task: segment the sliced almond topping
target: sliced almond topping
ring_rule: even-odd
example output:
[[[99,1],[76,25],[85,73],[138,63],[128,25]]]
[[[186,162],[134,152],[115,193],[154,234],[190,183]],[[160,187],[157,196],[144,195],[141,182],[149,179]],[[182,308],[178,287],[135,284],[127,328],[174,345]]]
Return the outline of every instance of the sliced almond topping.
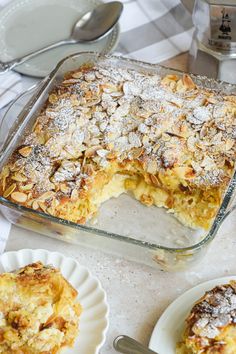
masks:
[[[14,183],[8,187],[5,191],[3,195],[4,198],[7,198],[10,194],[11,196],[12,191],[13,193],[16,188],[16,183]]]
[[[152,183],[153,183],[154,186],[160,186],[160,183],[156,175],[150,174],[150,178]]]
[[[19,173],[15,173],[11,178],[13,178],[11,179],[19,182],[25,182],[27,181],[27,177],[26,177],[23,175]]]
[[[171,90],[173,90],[174,91],[176,87],[176,82],[174,81],[170,81],[169,88],[170,86]]]
[[[173,75],[167,75],[163,78],[161,82],[163,83],[161,84],[168,85],[172,82],[174,82],[178,81],[179,77],[180,76],[175,75],[171,74]]]
[[[41,209],[45,212],[47,211],[47,206],[42,202],[38,201],[38,204]]]
[[[166,76],[167,78],[171,80],[178,81],[179,77],[179,76],[174,74],[170,74]]]
[[[205,104],[209,103],[214,104],[218,103],[217,102],[217,99],[213,97],[208,97],[206,100]]]
[[[10,170],[8,166],[4,166],[0,174],[0,178],[7,178],[10,174]]]
[[[70,196],[72,202],[76,202],[78,199],[79,195],[77,190],[75,189],[74,189],[71,194],[71,198]]]
[[[142,141],[143,145],[144,145],[148,143],[150,139],[148,135],[144,135],[142,139]]]
[[[190,136],[187,141],[187,146],[189,150],[189,151],[194,152],[196,150],[196,146],[197,140],[194,136]]]
[[[97,155],[101,157],[101,158],[105,158],[107,154],[109,151],[105,149],[100,149],[96,151]]]
[[[189,75],[185,74],[183,76],[182,82],[183,80],[183,83],[187,88],[191,90],[196,88],[196,86],[192,79]]]
[[[34,128],[34,132],[38,135],[42,134],[42,126],[39,122],[38,124],[36,124]]]
[[[26,194],[22,192],[14,192],[11,194],[11,198],[17,202],[21,203],[25,203],[27,200],[27,194]]]
[[[144,152],[144,149],[142,148],[136,148],[132,150],[132,157],[135,159],[139,158]]]
[[[9,166],[11,172],[13,172],[20,171],[22,167],[15,162],[15,163]]]
[[[55,193],[56,192],[50,191],[44,193],[38,198],[40,201],[44,201],[53,197]]]
[[[46,142],[45,137],[43,135],[39,135],[41,136],[38,136],[38,142],[39,144],[44,145]]]
[[[159,143],[158,143],[154,145],[153,150],[152,148],[153,153],[156,153],[159,148],[160,148],[161,144]]]
[[[3,178],[2,181],[2,191],[5,191],[6,185],[6,178]]]
[[[35,200],[34,202],[33,200],[32,207],[35,211],[36,210],[39,208],[39,205],[37,201]]]
[[[27,195],[27,200],[29,201],[32,197],[32,192],[29,192]]]
[[[81,152],[79,151],[77,150],[79,149],[74,148],[71,146],[66,146],[65,148],[64,146],[63,155],[65,155],[65,157],[72,158],[70,157],[77,158],[80,156],[81,156]],[[62,156],[62,151],[60,155]]]
[[[88,148],[85,152],[85,157],[91,158],[89,157],[95,156],[97,150],[101,149],[101,146],[95,146]]]
[[[72,74],[72,76],[73,78],[77,79],[81,78],[83,74],[82,73],[81,71],[78,71]]]
[[[167,194],[161,184],[169,183],[169,179],[164,176],[175,177],[173,188],[180,184],[185,187],[199,181],[206,176],[219,167],[227,174],[230,162],[224,160],[227,155],[233,155],[233,139],[234,130],[233,121],[235,105],[231,104],[235,100],[234,96],[222,98],[210,90],[198,89],[189,75],[168,75],[163,79],[158,75],[142,77],[142,73],[122,72],[118,75],[105,69],[99,80],[95,82],[96,74],[86,70],[68,75],[62,84],[63,88],[59,87],[50,94],[48,100],[52,105],[46,105],[35,123],[35,130],[26,136],[22,146],[18,147],[19,154],[14,155],[8,166],[0,175],[1,191],[3,195],[26,205],[31,205],[34,210],[39,209],[57,216],[61,207],[66,209],[68,203],[77,205],[82,198],[86,205],[94,182],[98,184],[116,173],[127,173],[124,177],[124,187],[128,190],[143,189],[139,194],[142,203],[150,206],[155,202],[149,189],[154,190],[159,194],[159,190]],[[78,219],[85,217],[92,211],[81,206]],[[74,85],[79,82],[81,94],[75,93]],[[142,188],[140,173],[147,184],[147,188]],[[173,200],[171,195],[165,205],[172,207]],[[35,187],[46,192],[39,197]],[[37,149],[37,145],[47,143],[46,147]],[[225,117],[229,118],[229,124],[225,121]],[[218,108],[221,112],[214,112]],[[226,131],[219,134],[219,130]],[[165,169],[164,173],[158,171]]]
[[[96,105],[102,100],[98,97],[87,101],[85,105],[87,107],[91,107]]]
[[[228,151],[234,146],[235,141],[232,139],[227,139],[225,145],[225,150]]]
[[[73,94],[70,96],[70,100],[73,106],[76,106],[80,104],[79,99],[78,101],[77,95]]]
[[[28,199],[26,203],[27,208],[28,207],[32,207],[32,204],[34,200],[32,199]]]
[[[171,137],[170,135],[163,132],[162,135],[162,140],[165,141],[170,141]]]
[[[6,180],[7,178],[10,174],[10,170],[8,166],[4,166],[2,172],[0,174],[0,179],[2,179],[2,191],[4,191],[6,187]]]
[[[32,128],[33,132],[36,128],[36,127],[38,124],[41,118],[41,116],[40,116],[38,117],[37,117]]]
[[[216,165],[214,161],[214,159],[213,159],[209,156],[205,155],[203,161],[201,163],[201,167],[202,167],[206,170],[208,170],[212,169],[216,167]]]
[[[34,185],[32,183],[28,183],[30,184],[22,185],[20,186],[20,190],[24,191],[28,191],[32,189]]]
[[[30,154],[32,150],[32,147],[30,146],[26,146],[22,148],[17,151],[24,157],[28,157]]]
[[[101,85],[101,89],[102,88],[104,92],[109,93],[111,93],[117,91],[117,86],[111,83],[108,83]]]

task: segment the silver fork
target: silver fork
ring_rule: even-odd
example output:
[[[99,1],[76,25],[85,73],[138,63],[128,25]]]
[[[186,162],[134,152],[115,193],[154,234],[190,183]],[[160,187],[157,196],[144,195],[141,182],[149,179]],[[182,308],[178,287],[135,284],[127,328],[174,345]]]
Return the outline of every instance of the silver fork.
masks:
[[[114,339],[113,346],[115,350],[121,353],[126,354],[158,354],[158,353],[153,351],[130,337],[125,335],[120,335]]]

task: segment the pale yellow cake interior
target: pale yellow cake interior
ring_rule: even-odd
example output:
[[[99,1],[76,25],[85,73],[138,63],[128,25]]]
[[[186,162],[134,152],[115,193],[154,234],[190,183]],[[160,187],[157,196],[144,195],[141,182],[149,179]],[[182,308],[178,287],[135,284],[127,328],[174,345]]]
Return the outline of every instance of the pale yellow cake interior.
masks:
[[[0,274],[0,353],[5,354],[58,354],[63,346],[73,346],[76,337],[79,331],[79,319],[81,312],[81,306],[77,300],[77,291],[64,279],[59,270],[49,266],[45,266],[40,262],[36,262],[11,273],[4,273]]]

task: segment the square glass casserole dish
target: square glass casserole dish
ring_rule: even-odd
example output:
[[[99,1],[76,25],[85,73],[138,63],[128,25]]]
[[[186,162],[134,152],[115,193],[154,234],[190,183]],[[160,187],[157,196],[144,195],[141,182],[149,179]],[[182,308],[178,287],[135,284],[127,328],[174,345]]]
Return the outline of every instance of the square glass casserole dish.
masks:
[[[171,214],[162,208],[158,208],[154,206],[147,207],[125,193],[117,198],[113,198],[105,202],[100,209],[96,224],[91,222],[82,225],[58,218],[42,212],[25,207],[0,196],[0,208],[5,217],[11,222],[25,228],[62,240],[108,251],[140,262],[170,270],[177,270],[185,268],[198,259],[206,250],[209,243],[214,238],[221,223],[231,211],[230,206],[235,192],[236,174],[235,171],[228,186],[220,207],[211,227],[208,231],[201,229],[193,229],[182,224]],[[19,146],[25,131],[29,131],[34,124],[36,117],[48,98],[50,92],[62,81],[65,74],[78,68],[83,65],[100,63],[107,64],[111,67],[119,67],[162,76],[181,74],[178,71],[159,66],[113,56],[103,56],[89,51],[69,56],[60,62],[50,75],[43,80],[40,84],[23,94],[10,108],[7,112],[0,128],[0,141],[2,141],[0,160],[0,171],[14,151]],[[190,75],[198,86],[228,95],[236,93],[235,86],[197,76]],[[4,125],[11,125],[13,123],[6,136]]]

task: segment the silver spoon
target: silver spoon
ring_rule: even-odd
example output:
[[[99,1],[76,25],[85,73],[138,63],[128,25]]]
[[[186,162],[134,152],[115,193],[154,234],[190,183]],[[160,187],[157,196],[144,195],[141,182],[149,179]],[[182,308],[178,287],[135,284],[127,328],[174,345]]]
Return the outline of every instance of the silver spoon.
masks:
[[[114,1],[109,3],[100,5],[93,9],[93,10],[86,13],[77,21],[73,27],[70,38],[62,40],[30,53],[26,55],[7,62],[0,62],[0,73],[2,73],[10,70],[16,66],[21,64],[34,57],[51,49],[67,44],[72,44],[80,42],[96,41],[104,36],[110,32],[119,19],[123,9],[123,5],[118,1]]]
[[[121,335],[117,337],[116,337],[113,343],[113,346],[115,350],[121,353],[126,354],[158,354],[135,340],[129,336]]]

